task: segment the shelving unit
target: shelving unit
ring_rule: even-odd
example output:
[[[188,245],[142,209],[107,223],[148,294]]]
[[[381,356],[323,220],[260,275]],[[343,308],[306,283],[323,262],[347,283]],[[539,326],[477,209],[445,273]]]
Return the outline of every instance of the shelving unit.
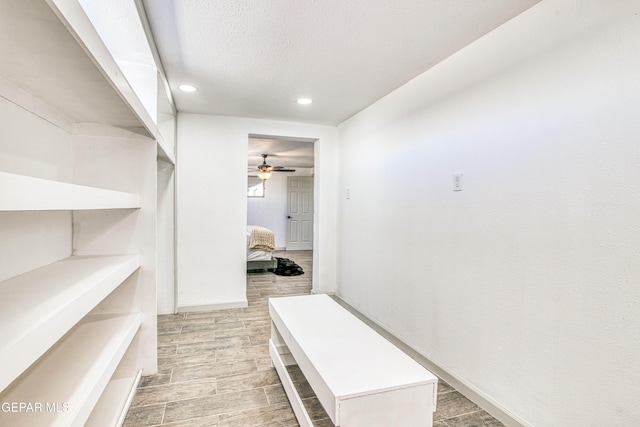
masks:
[[[0,114],[4,119],[0,134],[0,367],[0,402],[14,402],[32,406],[11,408],[0,413],[0,426],[44,426],[121,425],[141,376],[157,372],[156,335],[156,256],[158,236],[156,228],[158,204],[157,160],[175,164],[174,140],[158,129],[159,117],[153,117],[139,99],[77,0],[7,0],[0,2],[0,38],[6,42],[0,56]],[[162,111],[162,129],[175,129],[175,112],[166,106]]]
[[[4,412],[0,418],[0,426],[83,426],[106,387],[122,357],[132,341],[140,326],[140,315],[88,316],[59,343],[25,373],[18,382],[6,389],[3,395],[3,402],[20,402],[33,404],[33,412]],[[69,369],[70,361],[73,361],[73,369]]]
[[[0,365],[4,367],[0,374],[0,389],[4,389],[53,345],[139,267],[139,256],[134,255],[126,256],[85,256],[71,257],[5,281],[0,284],[0,310],[3,320],[0,324]]]

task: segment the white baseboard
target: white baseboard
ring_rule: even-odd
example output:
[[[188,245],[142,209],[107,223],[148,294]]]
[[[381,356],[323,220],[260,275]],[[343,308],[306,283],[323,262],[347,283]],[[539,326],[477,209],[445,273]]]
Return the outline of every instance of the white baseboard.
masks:
[[[243,308],[248,306],[248,302],[246,299],[237,301],[225,302],[211,304],[195,305],[185,305],[177,307],[177,313],[197,312],[218,310],[227,309],[239,308]]]
[[[341,305],[407,354],[434,374],[445,381],[461,393],[470,400],[508,427],[530,427],[532,426],[513,414],[489,397],[453,373],[449,371],[440,365],[427,358],[377,323],[364,315],[334,294],[332,297]]]

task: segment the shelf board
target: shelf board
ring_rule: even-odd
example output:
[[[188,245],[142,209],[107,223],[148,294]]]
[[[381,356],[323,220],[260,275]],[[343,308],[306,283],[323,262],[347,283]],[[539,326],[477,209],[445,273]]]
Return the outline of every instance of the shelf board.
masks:
[[[131,373],[116,372],[104,391],[89,418],[85,423],[85,427],[102,427],[106,425],[111,426],[121,426],[135,394],[138,385],[141,378],[142,370]]]
[[[0,366],[0,391],[5,388],[70,330],[100,302],[116,288],[140,266],[139,255],[120,255],[118,256],[80,256],[70,257],[10,279],[0,283]]]
[[[120,361],[140,327],[140,314],[131,315],[96,315],[88,316],[18,380],[0,395],[2,402],[15,402],[32,403],[34,410],[30,412],[4,412],[0,418],[0,426],[83,426],[106,387]],[[40,404],[40,410],[36,410],[36,404]]]
[[[9,0],[0,2],[0,39],[9,40],[8,49],[12,51],[11,60],[0,62],[0,95],[68,132],[75,134],[112,134],[115,129],[119,135],[133,134],[157,139],[160,135],[155,121],[144,106],[77,0]]]
[[[0,190],[3,195],[0,201],[0,211],[27,211],[109,209],[134,208],[140,208],[140,197],[136,194],[79,185],[8,173],[0,172]]]

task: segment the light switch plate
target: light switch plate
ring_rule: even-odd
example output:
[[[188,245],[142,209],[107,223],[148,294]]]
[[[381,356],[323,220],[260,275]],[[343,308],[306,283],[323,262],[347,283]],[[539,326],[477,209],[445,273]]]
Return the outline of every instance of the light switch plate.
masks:
[[[463,187],[463,173],[453,174],[453,191],[462,191]]]

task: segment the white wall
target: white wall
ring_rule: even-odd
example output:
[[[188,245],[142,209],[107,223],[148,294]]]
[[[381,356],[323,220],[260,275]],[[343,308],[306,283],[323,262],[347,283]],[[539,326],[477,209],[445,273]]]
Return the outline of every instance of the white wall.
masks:
[[[331,127],[296,123],[183,113],[178,114],[178,150],[179,166],[177,170],[177,244],[178,304],[179,310],[192,310],[246,305],[246,227],[247,221],[246,172],[249,134],[315,138],[319,140],[314,144],[315,178],[315,203],[316,219],[314,234],[314,289],[318,292],[332,292],[335,287],[336,175],[337,129]]]
[[[3,119],[0,134],[0,171],[66,182],[73,182],[73,137],[60,129],[44,121],[0,97],[0,115]],[[67,211],[46,211],[42,212],[0,212],[0,282],[4,280],[70,256],[72,251],[71,227],[71,213]],[[2,192],[15,190],[2,188]]]
[[[276,239],[276,249],[285,249],[286,245],[287,229],[287,203],[288,199],[287,176],[311,176],[312,168],[295,168],[296,172],[291,172],[273,173],[271,177],[266,181],[265,188],[265,198],[247,198],[247,223],[251,225],[259,225],[270,229],[274,232]]]
[[[338,288],[340,297],[391,331],[470,388],[526,424],[534,426],[633,426],[640,420],[640,400],[636,399],[640,377],[640,119],[640,3],[634,0],[617,1],[614,6],[603,1],[545,0],[341,125]],[[464,173],[464,191],[452,192],[453,173]],[[344,198],[345,188],[351,188],[351,200]]]

